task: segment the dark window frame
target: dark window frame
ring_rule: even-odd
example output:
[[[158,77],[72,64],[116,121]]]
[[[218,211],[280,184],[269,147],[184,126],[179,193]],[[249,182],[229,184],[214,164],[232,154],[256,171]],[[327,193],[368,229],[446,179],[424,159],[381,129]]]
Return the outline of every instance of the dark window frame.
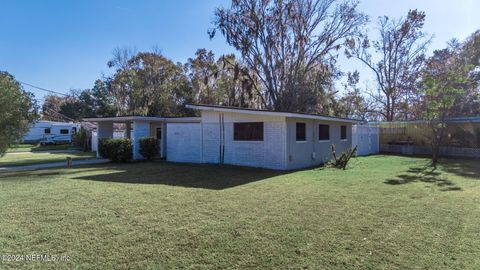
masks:
[[[318,127],[318,140],[321,141],[330,141],[330,125],[326,124],[319,124]],[[326,128],[327,136],[323,136],[325,135],[322,131],[322,127],[325,128]],[[323,130],[324,132],[326,131],[324,130]]]
[[[297,122],[295,128],[296,128],[295,133],[296,131],[296,142],[303,142],[307,141],[307,138],[306,123],[302,122]]]
[[[162,138],[162,129],[161,127],[157,127],[156,130],[156,138],[157,140],[161,140]]]
[[[236,122],[233,126],[233,140],[236,141],[242,141],[259,142],[264,141],[264,122]]]
[[[70,133],[69,129],[60,129],[60,134],[65,135],[71,134]]]
[[[44,134],[51,134],[51,128],[44,128]]]
[[[347,140],[348,135],[347,132],[347,126],[345,125],[341,125],[340,128],[340,139],[343,140]]]

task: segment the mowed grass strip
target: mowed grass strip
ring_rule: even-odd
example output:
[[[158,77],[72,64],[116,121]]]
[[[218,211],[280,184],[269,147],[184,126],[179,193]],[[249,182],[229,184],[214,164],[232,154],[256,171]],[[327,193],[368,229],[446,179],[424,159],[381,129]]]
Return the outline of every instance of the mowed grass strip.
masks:
[[[428,159],[379,155],[354,159],[346,171],[331,169],[314,169],[292,172],[281,172],[239,167],[146,162],[121,165],[106,164],[70,169],[53,169],[30,172],[0,174],[0,200],[1,210],[0,250],[2,254],[36,254],[69,255],[69,262],[0,262],[0,268],[17,268],[36,269],[40,268],[121,269],[167,269],[174,268],[197,269],[255,268],[266,269],[290,268],[321,269],[480,269],[480,170],[478,160],[443,160],[439,169],[434,171],[428,168]]]
[[[67,153],[59,152],[15,152],[7,153],[2,157],[0,157],[0,167],[20,166],[36,164],[42,164],[46,163],[66,161],[66,158],[69,157],[74,160],[89,159],[95,158],[95,153],[91,152],[82,152],[71,152]]]

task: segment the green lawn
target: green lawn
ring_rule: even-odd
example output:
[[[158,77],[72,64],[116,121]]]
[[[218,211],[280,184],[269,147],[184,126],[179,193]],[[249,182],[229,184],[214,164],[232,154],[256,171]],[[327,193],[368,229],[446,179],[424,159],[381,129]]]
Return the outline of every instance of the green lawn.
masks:
[[[149,162],[124,165],[106,164],[70,169],[53,169],[28,172],[0,174],[0,254],[42,254],[71,256],[68,262],[0,262],[0,269],[10,268],[151,269],[207,269],[244,268],[342,269],[480,269],[480,162],[476,160],[465,161],[453,160],[444,161],[438,170],[432,171],[426,165],[429,160],[421,158],[386,156],[373,156],[354,159],[349,170],[315,169],[284,173],[257,169]]]
[[[36,164],[65,161],[68,156],[75,160],[95,158],[95,153],[91,152],[81,152],[63,153],[43,151],[41,152],[24,152],[6,153],[4,157],[0,157],[0,167],[9,166],[18,166]]]

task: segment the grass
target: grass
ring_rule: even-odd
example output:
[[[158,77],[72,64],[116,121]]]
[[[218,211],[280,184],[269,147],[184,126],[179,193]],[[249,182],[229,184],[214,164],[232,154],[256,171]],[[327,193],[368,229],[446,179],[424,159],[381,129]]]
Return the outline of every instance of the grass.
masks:
[[[53,152],[44,151],[42,152],[24,152],[6,153],[4,157],[0,157],[0,167],[13,166],[19,166],[36,164],[40,164],[54,162],[66,161],[66,157],[70,157],[74,160],[89,159],[95,157],[95,153],[91,152],[73,152],[69,153]]]
[[[0,174],[0,214],[2,218],[0,234],[0,254],[36,254],[69,255],[69,262],[16,262],[0,261],[0,268],[4,268],[157,269],[183,268],[188,269],[262,268],[347,269],[480,269],[480,169],[478,160],[444,160],[439,168],[433,172],[427,165],[428,159],[396,156],[373,156],[354,159],[349,170],[315,169],[284,173],[258,169],[151,162],[135,163],[124,165],[106,164],[70,169],[53,169],[28,172]]]

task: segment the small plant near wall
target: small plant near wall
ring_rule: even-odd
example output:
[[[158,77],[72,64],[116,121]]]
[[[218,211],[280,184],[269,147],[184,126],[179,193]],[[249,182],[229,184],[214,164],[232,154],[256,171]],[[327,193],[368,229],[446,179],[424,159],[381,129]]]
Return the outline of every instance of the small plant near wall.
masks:
[[[345,170],[351,158],[355,155],[356,155],[357,147],[356,145],[353,149],[349,148],[345,151],[339,156],[337,156],[335,147],[332,143],[331,148],[333,158],[327,165],[327,166]]]
[[[140,154],[148,160],[152,160],[154,157],[158,155],[159,151],[159,143],[157,139],[153,137],[147,137],[145,138],[141,138],[139,142],[140,144]]]
[[[132,160],[133,154],[133,150],[132,141],[129,139],[119,139],[103,138],[99,140],[99,151],[100,155],[104,158],[108,158],[114,162],[128,162]]]

